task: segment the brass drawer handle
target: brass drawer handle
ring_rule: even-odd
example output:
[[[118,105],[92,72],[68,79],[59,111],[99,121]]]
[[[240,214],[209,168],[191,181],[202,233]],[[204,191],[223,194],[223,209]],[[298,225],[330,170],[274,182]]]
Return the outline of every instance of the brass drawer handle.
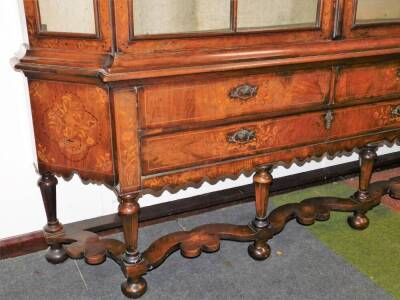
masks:
[[[236,144],[246,144],[250,142],[256,138],[256,132],[252,130],[244,129],[242,129],[232,134],[228,134],[227,138],[229,143]]]
[[[333,124],[335,118],[334,113],[332,110],[328,110],[325,115],[324,118],[325,124],[325,128],[328,130],[332,128]]]
[[[400,78],[400,69],[399,67],[396,71],[396,75],[399,80]]]
[[[255,86],[247,84],[243,84],[231,90],[229,94],[229,97],[232,99],[248,100],[249,99],[256,96],[258,91],[258,86]]]
[[[399,118],[400,116],[400,105],[398,106],[396,106],[391,112],[391,117],[394,118]]]

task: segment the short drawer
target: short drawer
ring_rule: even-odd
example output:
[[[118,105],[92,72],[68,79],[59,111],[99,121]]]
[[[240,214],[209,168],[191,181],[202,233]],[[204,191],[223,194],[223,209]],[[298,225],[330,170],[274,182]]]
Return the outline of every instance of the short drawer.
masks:
[[[178,84],[150,86],[145,86],[139,101],[139,106],[142,128],[168,127],[188,123],[218,120],[252,114],[257,114],[309,107],[321,105],[328,99],[331,75],[331,71],[327,69],[320,70],[305,70],[282,73],[273,73],[225,79],[218,79],[199,82],[186,82]]]
[[[244,156],[259,154],[279,149],[322,142],[335,139],[356,136],[361,134],[391,127],[398,127],[400,123],[400,100],[383,104],[367,105],[336,110],[333,114],[333,121],[331,127],[326,125],[326,112],[319,112],[255,122],[244,123],[239,125],[225,126],[211,129],[197,130],[142,138],[142,164],[143,174],[149,174],[196,165],[211,163]]]
[[[400,93],[400,62],[390,62],[392,63],[379,64],[367,66],[349,67],[342,68],[340,71],[336,86],[336,101],[340,103],[343,102],[355,100],[361,100],[366,98],[381,97],[397,97]]]
[[[330,139],[342,138],[356,135],[367,132],[372,132],[393,127],[398,128],[400,125],[400,99],[388,102],[361,106],[355,106],[350,108],[337,110],[334,114],[334,119],[329,134]]]

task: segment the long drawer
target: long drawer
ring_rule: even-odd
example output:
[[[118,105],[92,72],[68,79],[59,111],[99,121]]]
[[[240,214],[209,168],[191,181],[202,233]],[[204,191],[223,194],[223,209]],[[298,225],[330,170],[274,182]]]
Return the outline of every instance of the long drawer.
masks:
[[[319,70],[306,70],[256,75],[249,75],[241,77],[210,80],[199,82],[194,81],[183,83],[167,85],[148,86],[144,88],[139,100],[139,114],[142,128],[168,127],[196,122],[203,122],[247,115],[280,111],[301,108],[307,108],[323,104],[328,99],[331,77],[331,69],[323,69]]]
[[[393,96],[397,98],[400,93],[400,61],[398,62],[394,62],[377,64],[365,66],[357,66],[345,67],[340,70],[338,80],[336,86],[336,101],[339,103],[361,99],[377,97],[388,97]]]
[[[326,123],[327,116],[325,112],[318,112],[246,123],[221,127],[156,136],[144,137],[142,141],[142,167],[144,175],[180,168],[220,161],[249,155],[253,155],[275,150],[359,135],[365,133],[392,127],[398,127],[400,123],[400,100],[380,104],[359,106],[334,111],[331,126]]]

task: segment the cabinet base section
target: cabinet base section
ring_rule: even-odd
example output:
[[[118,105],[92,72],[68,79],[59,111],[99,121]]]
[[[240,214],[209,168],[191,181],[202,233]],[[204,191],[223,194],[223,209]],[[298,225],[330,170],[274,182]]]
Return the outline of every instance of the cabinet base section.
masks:
[[[368,198],[361,201],[354,195],[348,198],[320,197],[306,199],[299,203],[285,204],[272,211],[268,217],[268,226],[264,228],[256,228],[252,225],[212,224],[200,226],[190,231],[182,231],[169,234],[160,238],[151,244],[147,250],[143,252],[135,264],[128,264],[123,260],[126,247],[123,242],[113,239],[100,239],[96,234],[86,231],[66,233],[60,236],[47,236],[47,241],[50,246],[50,251],[57,250],[59,254],[64,250],[69,257],[75,259],[84,258],[87,263],[94,265],[103,263],[109,257],[119,264],[127,280],[120,286],[124,295],[131,298],[138,298],[146,292],[147,284],[143,276],[162,264],[172,252],[180,250],[182,255],[189,258],[197,257],[203,252],[214,252],[219,250],[220,240],[231,240],[241,242],[253,242],[249,247],[248,252],[253,259],[263,260],[269,257],[271,251],[267,242],[285,229],[286,224],[295,218],[301,225],[311,225],[316,221],[325,221],[329,219],[331,211],[350,212],[354,214],[348,218],[348,222],[351,227],[358,230],[366,229],[369,223],[366,213],[380,203],[382,196],[388,194],[395,198],[400,200],[400,176],[389,180],[376,182],[370,185]],[[59,261],[65,260],[63,254]]]

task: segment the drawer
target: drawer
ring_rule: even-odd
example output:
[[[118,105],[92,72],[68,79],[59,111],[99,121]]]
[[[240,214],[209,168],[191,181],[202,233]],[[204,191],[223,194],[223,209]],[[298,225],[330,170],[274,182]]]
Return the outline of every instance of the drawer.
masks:
[[[325,113],[319,112],[287,117],[244,123],[239,125],[225,126],[216,128],[183,132],[158,136],[144,137],[142,141],[142,162],[143,174],[150,174],[180,168],[220,161],[250,155],[259,154],[283,148],[309,144],[356,135],[393,126],[400,126],[400,100],[392,102],[378,105],[368,105],[338,110],[334,112],[334,120],[330,129],[325,128]]]
[[[326,132],[324,125],[323,113],[309,113],[311,114],[240,124],[242,125],[226,126],[212,129],[198,130],[173,134],[168,134],[160,136],[144,138],[142,142],[143,168],[144,174],[153,173],[197,164],[201,164],[218,161],[231,158],[255,154],[270,149],[302,143],[309,143],[324,139]]]
[[[139,106],[142,128],[166,127],[188,123],[218,120],[245,115],[273,112],[322,105],[328,98],[331,76],[330,68],[321,70],[308,70],[256,75],[250,75],[243,77],[224,79],[218,79],[199,82],[190,82],[168,85],[149,86],[145,87],[139,101]]]
[[[390,102],[361,106],[357,106],[345,109],[337,110],[334,114],[334,119],[330,133],[330,138],[333,139],[354,136],[361,133],[377,131],[381,129],[400,126],[400,100],[395,100]]]
[[[369,66],[350,67],[341,69],[338,78],[336,88],[336,102],[343,102],[365,98],[397,96],[400,95],[400,62],[392,63],[380,64]]]

